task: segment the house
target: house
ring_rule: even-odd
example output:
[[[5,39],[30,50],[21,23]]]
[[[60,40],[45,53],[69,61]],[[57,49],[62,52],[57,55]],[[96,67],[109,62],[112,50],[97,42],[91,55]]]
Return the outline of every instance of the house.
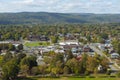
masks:
[[[36,61],[38,65],[44,65],[46,63],[42,60],[44,60],[42,56],[39,56]]]
[[[120,55],[117,53],[112,53],[111,56],[112,59],[116,59],[120,57]]]
[[[65,53],[65,51],[61,49],[62,50],[57,49],[56,51],[55,49],[55,53]]]
[[[29,35],[27,38],[28,40],[33,41],[50,41],[50,39],[46,36],[42,35],[38,36],[40,35]]]
[[[95,52],[88,52],[88,54],[89,56],[94,57],[95,56]]]
[[[55,49],[55,47],[53,46],[47,46],[46,48],[50,50],[50,51],[54,51]]]
[[[103,68],[100,64],[98,67],[98,71],[102,71],[103,69]]]
[[[49,41],[50,39],[49,38],[45,36],[42,36],[38,39],[41,41]]]
[[[59,38],[60,37],[63,37],[64,35],[60,33],[58,33]]]
[[[64,50],[70,50],[70,49],[79,47],[79,45],[78,41],[74,40],[67,40],[63,42],[59,42],[59,45],[63,47],[61,48],[64,48]]]
[[[1,50],[1,54],[0,55],[5,55],[7,52],[7,50]]]
[[[78,51],[78,49],[77,48],[73,48],[71,49],[72,53],[77,53]]]
[[[105,50],[105,45],[103,44],[99,44],[98,47],[99,49],[104,50]]]
[[[64,42],[60,42],[59,45],[62,46],[66,45],[66,43]]]
[[[109,40],[105,40],[105,43],[110,44],[111,42],[110,38]]]
[[[110,44],[106,43],[105,46],[105,48],[109,49],[112,48],[112,44]]]
[[[75,58],[79,61],[83,60],[82,59],[82,55],[79,55]]]
[[[83,52],[90,52],[91,50],[91,48],[87,45],[86,44],[83,48]]]
[[[73,55],[77,55],[78,53],[78,49],[76,48],[72,48],[71,51]]]
[[[65,40],[72,40],[76,39],[74,35],[70,33],[67,33],[65,36]]]
[[[0,41],[0,44],[7,44],[11,42],[8,41]]]
[[[63,42],[59,42],[59,45],[63,46],[66,45],[79,45],[78,41],[76,40],[67,40]]]
[[[109,54],[111,54],[115,52],[115,51],[112,47],[111,49],[107,49],[109,50]]]

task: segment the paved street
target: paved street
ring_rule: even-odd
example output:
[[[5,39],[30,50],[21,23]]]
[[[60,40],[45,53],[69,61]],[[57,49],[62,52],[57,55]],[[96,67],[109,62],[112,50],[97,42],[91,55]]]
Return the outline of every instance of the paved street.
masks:
[[[103,53],[102,51],[97,48],[94,44],[90,44],[89,47],[95,51],[95,52],[101,56],[103,56],[108,59],[110,63],[109,66],[110,66],[112,71],[116,71],[115,72],[120,70],[120,66],[118,66],[116,62],[114,62],[108,57],[104,54]]]

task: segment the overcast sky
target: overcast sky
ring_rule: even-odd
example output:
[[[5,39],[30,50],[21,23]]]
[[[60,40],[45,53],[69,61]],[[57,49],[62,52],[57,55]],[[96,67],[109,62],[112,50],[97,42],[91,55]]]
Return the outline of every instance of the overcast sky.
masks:
[[[0,0],[0,12],[3,12],[1,13],[6,12],[51,12],[66,13],[120,13],[120,0]]]

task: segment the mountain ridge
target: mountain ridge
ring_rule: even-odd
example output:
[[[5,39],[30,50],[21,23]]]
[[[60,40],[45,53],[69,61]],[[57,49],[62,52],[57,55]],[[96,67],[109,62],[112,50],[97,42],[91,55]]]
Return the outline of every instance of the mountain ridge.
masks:
[[[86,13],[60,13],[44,12],[20,12],[16,13],[0,13],[0,24],[48,24],[63,23],[119,23],[120,21],[120,14],[102,14]]]

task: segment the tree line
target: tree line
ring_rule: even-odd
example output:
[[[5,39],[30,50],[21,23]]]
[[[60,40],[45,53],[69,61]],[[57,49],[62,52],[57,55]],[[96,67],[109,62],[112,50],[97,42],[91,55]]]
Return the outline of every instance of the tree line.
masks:
[[[47,57],[43,57],[45,64],[39,65],[37,64],[36,59],[37,59],[36,56],[25,56],[27,55],[23,53],[19,53],[15,55],[14,55],[9,52],[5,55],[4,55],[0,64],[0,65],[2,68],[2,79],[5,80],[15,80],[20,76],[29,76],[44,75],[48,74],[52,77],[54,77],[58,75],[71,75],[69,74],[78,75],[87,75],[91,74],[106,73],[108,68],[109,68],[108,64],[109,62],[106,58],[102,57],[97,54],[94,56],[93,57],[89,56],[85,53],[81,56],[83,57],[78,58],[75,56],[69,51],[66,52],[66,58],[65,55],[60,53],[58,54],[54,52],[50,52],[44,55]],[[101,70],[98,70],[99,65],[103,66]]]

